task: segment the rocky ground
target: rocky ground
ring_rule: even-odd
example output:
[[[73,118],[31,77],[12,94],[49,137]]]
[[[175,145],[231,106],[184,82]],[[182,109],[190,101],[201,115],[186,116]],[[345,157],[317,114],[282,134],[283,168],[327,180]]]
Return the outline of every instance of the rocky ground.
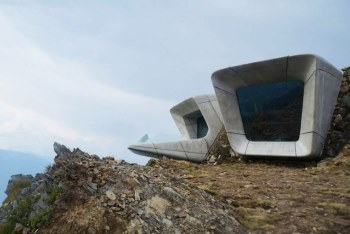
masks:
[[[71,151],[62,145],[55,143],[54,147],[57,154],[54,164],[44,173],[36,176],[30,186],[23,189],[15,200],[7,200],[3,210],[3,216],[8,218],[2,221],[2,227],[3,233],[12,233],[8,230],[14,229],[18,233],[157,233],[244,233],[244,230],[231,214],[231,206],[224,202],[219,201],[209,194],[193,186],[189,186],[183,179],[160,168],[130,164],[108,157],[101,159],[96,156],[85,153],[78,149]],[[8,184],[13,187],[18,183],[18,175],[15,180]]]
[[[223,202],[231,205],[231,213],[249,232],[256,233],[349,233],[350,225],[350,145],[347,149],[333,159],[326,159],[318,163],[314,162],[286,161],[270,161],[254,160],[244,161],[239,158],[233,159],[229,162],[200,165],[187,162],[182,162],[166,159],[159,160],[154,163],[154,167],[164,168],[167,172],[179,174],[187,183],[202,189]]]
[[[0,223],[0,233],[13,233],[7,230],[15,229],[17,233],[247,233],[348,233],[350,226],[350,145],[347,145],[337,157],[325,159],[319,162],[255,160],[246,160],[234,154],[223,159],[217,158],[210,163],[198,164],[164,158],[150,161],[146,167],[130,164],[107,157],[102,159],[75,149],[72,153],[62,145],[55,148],[58,153],[54,163],[45,173],[37,175],[29,186],[21,190],[12,202],[8,199],[0,216],[8,218]],[[19,180],[20,176],[15,176],[13,181],[9,183],[11,192]],[[226,144],[221,149],[229,148]]]

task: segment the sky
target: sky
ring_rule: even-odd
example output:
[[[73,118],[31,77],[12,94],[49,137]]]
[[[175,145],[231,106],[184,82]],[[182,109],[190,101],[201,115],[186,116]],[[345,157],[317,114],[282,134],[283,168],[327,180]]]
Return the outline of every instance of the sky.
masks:
[[[129,152],[127,146],[136,142],[146,133],[157,138],[178,137],[179,133],[169,113],[171,107],[191,96],[214,92],[211,81],[211,75],[214,71],[231,66],[290,55],[309,53],[319,54],[339,69],[350,65],[350,2],[346,0],[266,0],[222,1],[202,0],[120,0],[116,1],[62,0],[58,1],[0,0],[0,149],[13,150],[32,153],[51,160],[55,155],[52,145],[55,141],[72,148],[78,147],[87,152],[101,156],[111,155],[118,159],[144,164],[149,159]]]

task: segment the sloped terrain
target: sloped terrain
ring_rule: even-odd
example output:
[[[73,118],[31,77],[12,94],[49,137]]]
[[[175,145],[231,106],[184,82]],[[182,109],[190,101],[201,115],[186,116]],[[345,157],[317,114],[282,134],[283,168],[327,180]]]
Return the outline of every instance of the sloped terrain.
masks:
[[[245,233],[240,225],[230,214],[230,206],[226,203],[218,201],[212,196],[202,190],[189,186],[180,178],[160,168],[130,164],[108,157],[101,159],[94,155],[90,155],[78,149],[71,151],[62,145],[55,143],[54,147],[57,154],[54,164],[44,173],[35,177],[30,186],[23,188],[15,199],[9,200],[4,205],[2,218],[6,217],[0,229],[4,233],[11,233],[13,229],[17,233],[139,233]],[[16,180],[8,185],[15,187],[20,180],[17,175]]]
[[[211,164],[200,165],[187,162],[182,162],[166,159],[156,161],[154,166],[164,168],[170,172],[179,174],[187,183],[200,188],[224,202],[231,205],[231,212],[248,231],[263,233],[267,232],[278,233],[348,233],[350,226],[350,149],[348,148],[334,159],[326,159],[318,163],[312,162],[288,161],[281,162],[257,160],[243,161],[238,159],[234,162],[223,162],[215,165]]]

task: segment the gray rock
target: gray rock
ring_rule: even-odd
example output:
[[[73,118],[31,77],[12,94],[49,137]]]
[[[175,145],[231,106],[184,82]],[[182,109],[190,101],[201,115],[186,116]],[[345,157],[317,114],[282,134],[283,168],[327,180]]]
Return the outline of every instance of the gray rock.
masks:
[[[26,227],[24,227],[22,233],[22,234],[26,234],[30,233],[31,229]]]
[[[105,192],[107,193],[106,194],[107,198],[113,201],[116,200],[116,196],[113,191],[109,190]]]
[[[345,108],[350,109],[350,93],[346,94],[341,100],[341,107]]]
[[[209,161],[209,163],[215,163],[216,161],[216,157],[213,155],[211,155]]]
[[[14,232],[19,232],[23,230],[24,226],[20,223],[16,223],[14,228]]]
[[[140,195],[142,192],[143,191],[136,189],[138,190],[135,190],[134,198],[135,196],[134,200],[135,198],[135,201],[140,201],[141,199],[140,200]]]
[[[85,181],[87,190],[92,194],[96,194],[97,189],[97,185],[94,183],[87,181]]]
[[[29,183],[33,181],[34,177],[31,175],[15,174],[17,175],[12,175],[8,183],[7,187],[5,191],[6,194],[9,195],[9,191],[15,186],[16,186],[16,183],[21,182],[27,182]]]
[[[339,114],[338,113],[335,117],[334,121],[332,121],[336,124],[338,124],[342,122],[343,120],[342,116]]]
[[[88,234],[96,234],[97,232],[93,227],[89,227],[88,230]]]
[[[65,160],[70,157],[72,153],[67,147],[56,142],[55,142],[53,146],[54,148],[54,150],[57,155],[56,157],[61,160]],[[55,159],[56,161],[56,158]]]
[[[173,189],[169,187],[164,187],[163,190],[168,196],[175,196],[181,198],[183,197]]]

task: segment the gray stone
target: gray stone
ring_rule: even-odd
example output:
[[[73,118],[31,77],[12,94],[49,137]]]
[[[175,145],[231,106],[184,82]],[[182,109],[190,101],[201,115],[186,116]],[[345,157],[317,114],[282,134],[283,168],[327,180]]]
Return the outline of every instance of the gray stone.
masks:
[[[340,92],[345,93],[349,92],[350,87],[348,86],[350,85],[342,85],[340,89]]]
[[[57,154],[57,158],[63,160],[65,160],[70,157],[72,153],[67,147],[56,142],[55,142],[53,146],[54,148],[55,153]]]
[[[343,119],[341,115],[340,114],[336,115],[336,116],[333,122],[336,124],[337,124],[341,123]]]
[[[165,218],[165,219],[162,220],[165,225],[169,228],[171,228],[173,226],[173,222],[170,220]]]
[[[215,163],[216,161],[216,157],[213,155],[211,155],[209,159],[209,163]]]
[[[24,227],[22,233],[22,234],[26,234],[30,233],[31,229],[26,227]]]
[[[134,196],[135,196],[134,200],[135,198],[135,201],[140,201],[141,200],[140,197],[140,193],[143,191],[139,190],[135,190]]]
[[[88,234],[96,234],[97,233],[96,229],[92,228],[94,227],[89,227],[88,230]]]
[[[145,209],[146,213],[148,214],[152,214],[157,215],[164,216],[164,213],[167,208],[168,207],[169,207],[171,203],[167,200],[157,195],[151,198],[152,199],[147,200],[147,206]]]
[[[164,186],[163,191],[170,196],[173,196],[181,198],[183,197],[173,189],[169,187],[165,187]]]
[[[5,192],[8,196],[9,194],[9,190],[10,192],[14,185],[15,187],[16,185],[16,183],[21,182],[25,182],[25,181],[29,183],[33,181],[34,177],[31,175],[16,174],[11,176],[6,189]]]
[[[24,226],[20,223],[16,223],[14,228],[14,232],[19,232],[23,230]]]
[[[350,109],[350,93],[346,95],[341,99],[341,107],[348,109]]]
[[[91,194],[95,194],[97,189],[97,185],[94,183],[88,181],[84,182],[86,183],[87,189]]]
[[[109,190],[105,192],[107,193],[106,194],[107,198],[113,201],[116,200],[116,196],[113,191]]]

